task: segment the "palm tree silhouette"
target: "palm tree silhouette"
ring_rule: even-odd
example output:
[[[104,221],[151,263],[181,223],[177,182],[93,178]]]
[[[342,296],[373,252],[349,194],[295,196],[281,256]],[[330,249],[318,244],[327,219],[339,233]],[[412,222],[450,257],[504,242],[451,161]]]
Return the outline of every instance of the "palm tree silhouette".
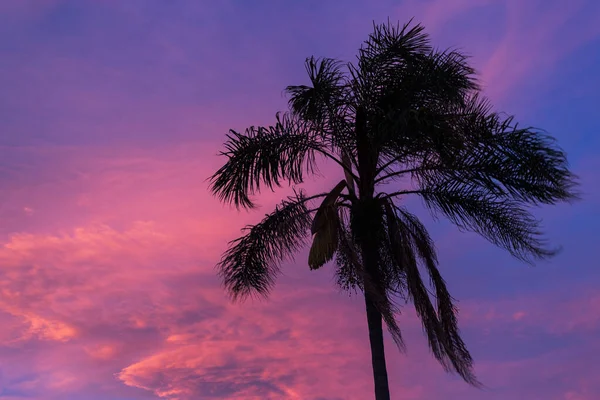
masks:
[[[360,48],[355,63],[343,63],[338,60],[307,58],[306,67],[311,85],[290,86],[285,90],[290,96],[288,113],[277,114],[274,126],[249,128],[242,133],[231,130],[224,147],[227,161],[211,178],[212,191],[224,202],[248,209],[255,207],[251,197],[262,188],[302,183],[306,174],[314,173],[318,157],[324,157],[339,165],[345,176],[330,192],[310,196],[298,189],[258,224],[244,228],[244,235],[231,243],[218,265],[225,287],[235,301],[254,295],[267,295],[274,284],[281,262],[294,254],[312,234],[308,263],[312,271],[335,259],[337,284],[343,289],[364,292],[371,350],[376,400],[390,399],[384,350],[383,321],[397,345],[403,349],[402,335],[395,316],[401,300],[411,300],[420,318],[433,355],[447,371],[458,373],[468,384],[480,385],[473,372],[472,359],[459,333],[456,308],[438,268],[438,261],[432,240],[423,224],[401,204],[404,197],[417,194],[434,216],[444,215],[461,229],[475,231],[519,259],[531,262],[554,255],[557,250],[546,247],[538,229],[539,224],[529,211],[530,206],[575,200],[576,177],[569,171],[566,156],[549,135],[537,129],[519,127],[511,117],[496,113],[482,95],[466,56],[455,50],[435,50],[421,24],[402,25],[378,24]],[[384,193],[380,185],[407,177],[409,182]],[[432,295],[422,277],[422,272],[429,275]]]

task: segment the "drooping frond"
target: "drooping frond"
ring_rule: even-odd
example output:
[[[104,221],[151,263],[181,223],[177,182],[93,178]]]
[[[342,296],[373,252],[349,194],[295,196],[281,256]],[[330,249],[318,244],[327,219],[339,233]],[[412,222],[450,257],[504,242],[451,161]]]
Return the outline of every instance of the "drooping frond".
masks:
[[[338,247],[335,258],[336,268],[335,274],[337,286],[345,291],[362,291],[364,288],[362,277],[362,258],[359,247],[353,240],[352,234],[342,218],[339,228],[338,239]]]
[[[344,188],[348,188],[345,180],[342,180],[325,196],[320,205],[316,213],[311,226],[311,234],[315,234],[325,226],[327,222],[327,217],[326,213],[330,211],[330,209],[335,208],[335,204],[340,196]]]
[[[397,317],[400,315],[401,309],[395,300],[398,294],[395,286],[389,278],[388,274],[390,271],[390,264],[381,265],[388,260],[384,258],[380,258],[376,270],[362,268],[358,270],[362,279],[362,284],[365,295],[375,306],[379,312],[392,338],[400,351],[404,351],[406,349],[402,333],[398,323]]]
[[[346,181],[342,180],[326,195],[316,212],[311,227],[311,232],[314,236],[312,245],[310,249],[308,262],[311,270],[317,269],[333,259],[339,244],[339,235],[342,228],[341,223],[338,199],[347,185]]]
[[[368,294],[370,301],[372,301],[381,314],[382,318],[398,348],[403,351],[405,348],[401,330],[397,322],[396,317],[400,310],[391,297],[392,293],[391,294],[385,280],[380,279],[376,274],[370,273],[364,268],[363,257],[360,247],[346,222],[342,219],[340,219],[338,238],[338,246],[336,254],[336,277],[337,285],[342,289],[348,291],[362,291]],[[389,266],[383,264],[379,270],[383,270]]]
[[[267,127],[250,127],[242,134],[232,130],[228,136],[228,140],[225,144],[226,151],[220,154],[227,156],[227,162],[211,177],[212,191],[224,202],[232,203],[237,207],[253,208],[254,204],[249,196],[259,191],[262,183],[271,189],[275,186],[280,186],[283,179],[296,184],[302,182],[304,171],[312,171],[315,166],[315,154],[322,150],[322,146],[311,133],[309,127],[300,120],[290,115],[278,115],[276,125]]]
[[[338,212],[338,208],[335,204],[331,206],[327,206],[323,209],[318,210],[323,212],[320,215],[321,219],[321,223],[314,236],[312,244],[309,252],[308,263],[311,270],[318,269],[333,259],[339,243],[339,230],[340,220]]]
[[[402,333],[397,321],[397,317],[400,313],[400,308],[396,305],[388,292],[382,286],[377,283],[376,278],[366,275],[364,282],[364,287],[368,297],[373,301],[377,309],[381,314],[383,320],[394,342],[400,351],[405,351],[406,348]]]
[[[352,160],[347,151],[342,151],[341,157],[341,161],[344,166],[344,173],[349,193],[351,196],[355,197],[356,195],[355,179],[351,173],[353,167]]]
[[[437,312],[444,338],[447,342],[445,351],[448,362],[448,368],[452,367],[457,372],[469,383],[478,384],[472,372],[472,359],[465,345],[460,336],[457,318],[457,309],[442,277],[437,267],[438,263],[433,241],[429,235],[424,225],[419,221],[417,217],[400,207],[396,207],[397,216],[402,225],[401,229],[405,231],[413,244],[415,252],[428,272],[432,284],[434,289],[437,302]]]
[[[244,229],[245,235],[231,242],[218,265],[219,273],[227,290],[234,300],[243,299],[254,294],[266,296],[270,290],[278,273],[280,263],[296,251],[301,248],[308,233],[312,221],[306,202],[310,199],[301,192],[295,196],[289,198],[280,204],[273,213],[269,214],[260,222],[253,226],[248,226]]]
[[[473,361],[459,333],[457,318],[457,310],[442,278],[437,268],[437,258],[433,243],[426,229],[416,217],[405,210],[396,206],[390,200],[383,200],[386,213],[390,245],[393,251],[397,268],[405,272],[406,280],[406,288],[420,318],[432,352],[435,357],[446,370],[456,372],[467,382],[476,386],[480,385],[473,373]],[[428,272],[434,289],[437,302],[437,309],[433,305],[418,268],[419,264],[423,265]]]
[[[351,248],[355,247],[361,249],[361,262],[356,265],[365,295],[381,314],[382,318],[399,349],[404,351],[405,345],[396,318],[400,311],[393,298],[395,294],[393,281],[388,274],[388,266],[384,251],[381,251],[381,244],[387,240],[384,214],[375,199],[368,201],[359,201],[352,206],[349,224],[352,235],[351,244],[345,246]]]

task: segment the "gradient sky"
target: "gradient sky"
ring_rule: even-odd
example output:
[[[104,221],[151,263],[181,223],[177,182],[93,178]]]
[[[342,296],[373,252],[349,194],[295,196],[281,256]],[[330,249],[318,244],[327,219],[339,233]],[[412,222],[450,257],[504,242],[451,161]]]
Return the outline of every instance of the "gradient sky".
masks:
[[[272,122],[275,111],[285,109],[284,86],[306,83],[303,60],[311,55],[352,59],[375,21],[415,19],[424,23],[437,45],[459,47],[473,56],[486,92],[499,109],[515,115],[519,121],[546,129],[560,140],[581,180],[585,199],[575,205],[538,210],[550,240],[564,249],[555,259],[529,268],[474,235],[461,233],[446,222],[432,220],[414,203],[436,239],[444,274],[461,310],[461,328],[476,361],[476,371],[487,389],[475,390],[448,374],[430,357],[415,314],[408,306],[401,317],[409,352],[402,356],[388,342],[388,360],[393,398],[411,400],[457,399],[468,400],[591,400],[600,398],[600,275],[598,271],[598,229],[600,222],[600,119],[600,2],[593,0],[521,0],[331,1],[1,0],[0,7],[0,400],[282,399],[321,400],[369,399],[372,394],[366,323],[361,299],[337,292],[328,267],[318,272],[308,272],[306,250],[287,266],[270,301],[230,305],[214,273],[215,261],[244,224],[258,221],[286,190],[261,196],[262,209],[247,214],[220,205],[207,191],[206,178],[224,161],[216,155],[228,129]],[[339,177],[335,171],[329,178],[308,182],[308,187],[324,187]]]

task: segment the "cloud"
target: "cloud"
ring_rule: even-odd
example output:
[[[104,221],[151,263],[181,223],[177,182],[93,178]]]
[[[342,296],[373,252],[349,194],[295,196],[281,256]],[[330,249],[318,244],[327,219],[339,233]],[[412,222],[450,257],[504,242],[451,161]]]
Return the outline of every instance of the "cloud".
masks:
[[[429,1],[408,1],[399,6],[395,14],[404,19],[408,16],[415,16],[415,21],[423,23],[437,44],[443,47],[457,47],[473,57],[471,61],[478,69],[486,93],[495,103],[506,104],[510,100],[512,104],[531,104],[522,98],[526,96],[535,97],[537,91],[543,90],[561,64],[567,63],[573,52],[600,37],[600,30],[595,18],[599,11],[597,3],[583,0],[566,3],[561,1],[475,0],[454,0],[448,1],[433,0]]]
[[[10,189],[25,172],[31,181],[10,200],[16,205],[29,198],[36,213],[27,219],[33,223],[27,231],[9,231],[0,249],[0,317],[7,328],[1,337],[0,358],[17,362],[20,367],[10,372],[10,387],[41,399],[48,390],[57,400],[87,392],[102,384],[104,396],[118,396],[135,389],[130,398],[142,397],[140,391],[166,399],[219,398],[360,399],[371,395],[371,383],[366,326],[361,299],[341,297],[332,287],[328,269],[314,273],[307,271],[304,252],[286,267],[270,303],[229,304],[212,269],[227,241],[236,236],[240,226],[261,219],[261,212],[239,213],[223,207],[207,193],[204,178],[219,160],[195,157],[203,148],[203,143],[150,149],[57,148],[45,152],[46,163],[15,175],[3,184]],[[595,346],[590,338],[599,325],[597,295],[580,287],[567,303],[552,299],[552,293],[541,291],[513,299],[501,294],[461,302],[461,325],[475,357],[478,374],[498,399],[514,396],[513,384],[524,385],[537,367],[536,383],[568,370],[569,351],[583,353],[583,346]],[[413,311],[407,308],[401,317],[410,352],[404,357],[388,344],[389,365],[394,391],[409,399],[435,398],[445,393],[470,399],[488,398],[446,374],[429,354]],[[570,374],[566,384],[545,388],[548,398],[563,393],[584,396],[598,390],[591,383],[577,385]],[[442,257],[449,257],[444,248],[453,247],[452,258],[443,261],[455,263],[469,251],[471,240],[451,242],[453,235],[442,237]],[[279,199],[280,192],[262,197],[266,210]],[[586,379],[596,372],[591,363],[578,374]],[[17,355],[25,347],[37,349],[31,356]],[[26,158],[39,154],[39,149],[21,150]],[[310,183],[315,189],[328,187],[329,181]],[[531,386],[518,391],[530,395],[540,388]],[[61,177],[51,185],[45,184],[45,176]],[[555,369],[541,368],[551,361],[557,365]],[[32,370],[35,377],[19,383]],[[431,379],[439,383],[435,388],[428,384]],[[48,198],[49,191],[60,195]],[[475,284],[471,279],[462,286]]]
[[[567,8],[566,3],[558,1],[548,2],[524,2],[510,0],[505,3],[507,15],[504,36],[496,46],[493,52],[481,69],[487,93],[495,100],[502,100],[507,96],[520,96],[513,89],[518,88],[528,78],[536,80],[540,76],[547,78],[555,70],[557,65],[568,57],[577,48],[598,37],[600,33],[594,20],[591,16],[598,12],[596,5],[590,2],[580,1],[571,2]]]
[[[229,304],[219,285],[212,266],[228,240],[238,235],[238,227],[261,218],[260,213],[239,213],[222,208],[198,182],[213,161],[191,157],[198,150],[192,146],[151,150],[126,150],[108,152],[99,148],[76,152],[56,150],[53,175],[62,176],[68,171],[76,171],[52,187],[63,196],[31,205],[38,211],[31,218],[39,225],[30,232],[10,232],[0,248],[0,317],[8,328],[3,334],[0,358],[19,361],[20,368],[13,369],[9,386],[35,398],[47,390],[57,399],[87,391],[95,385],[108,384],[101,393],[115,397],[135,388],[165,399],[220,398],[359,399],[371,395],[369,356],[365,318],[360,298],[347,298],[333,291],[328,268],[315,274],[307,270],[304,253],[298,255],[297,262],[288,264],[269,303]],[[478,373],[497,399],[514,396],[514,385],[525,385],[537,368],[535,383],[567,371],[575,361],[568,352],[584,354],[582,346],[596,346],[591,338],[600,324],[596,292],[579,289],[566,301],[552,298],[552,293],[541,292],[512,299],[502,296],[470,299],[461,303],[461,325],[475,356]],[[413,311],[407,308],[401,318],[410,352],[402,357],[388,344],[390,374],[394,377],[393,391],[408,399],[435,398],[445,393],[470,399],[487,398],[446,374],[429,354]],[[563,393],[590,397],[597,390],[592,383],[577,385],[570,374],[567,383],[546,388],[547,398]],[[52,209],[54,219],[78,212],[77,225],[56,229],[43,218]],[[41,198],[48,187],[34,181],[21,194],[29,198]],[[577,372],[584,380],[596,372],[587,360],[588,369]],[[26,358],[14,352],[26,347],[38,349]],[[518,391],[530,396],[540,388],[530,386]],[[34,371],[35,378],[21,385],[27,370]],[[454,247],[455,257],[469,251],[461,245]],[[268,195],[265,201],[269,207],[280,195]],[[433,388],[427,383],[431,378],[439,384]],[[81,205],[81,195],[85,194],[88,200]],[[556,368],[543,367],[548,363],[556,363]],[[327,181],[313,185],[327,187]]]
[[[269,303],[229,304],[212,267],[230,239],[238,236],[240,227],[258,220],[287,192],[266,193],[258,199],[265,207],[248,214],[221,205],[209,194],[206,179],[223,160],[215,156],[227,129],[271,121],[273,112],[286,104],[279,94],[284,85],[306,79],[301,62],[306,55],[353,55],[370,26],[369,16],[383,22],[395,5],[391,1],[368,6],[358,1],[343,9],[330,5],[310,9],[223,4],[210,8],[188,2],[177,7],[112,3],[91,6],[77,2],[22,2],[0,5],[3,34],[0,114],[3,134],[0,149],[0,339],[0,397],[57,400],[120,398],[181,400],[201,398],[349,400],[372,397],[366,323],[361,299],[342,296],[333,289],[328,267],[316,274],[307,270],[305,252],[287,266]],[[561,214],[548,220],[565,225],[553,233],[570,239],[570,253],[536,274],[521,271],[470,235],[459,235],[442,224],[431,225],[451,288],[461,302],[461,326],[476,360],[477,371],[489,390],[480,392],[445,374],[429,354],[415,313],[407,307],[400,318],[410,350],[402,356],[388,343],[388,363],[394,395],[416,400],[435,398],[589,400],[600,396],[595,359],[599,323],[597,282],[584,273],[593,266],[589,249],[594,232],[592,202],[572,213],[589,225],[582,225]],[[594,2],[576,2],[568,8],[556,0],[541,10],[539,2],[461,1],[404,2],[398,11],[399,18],[415,15],[429,27],[437,44],[460,45],[475,55],[490,95],[499,100],[527,81],[541,82],[538,65],[549,71],[596,34]],[[595,162],[583,164],[588,189],[593,190]],[[307,184],[313,190],[327,189],[337,176]],[[590,225],[590,233],[583,236],[581,227]]]
[[[369,359],[364,346],[360,346],[367,334],[361,312],[328,291],[300,288],[287,288],[287,296],[278,293],[270,304],[231,307],[223,318],[210,324],[180,327],[185,333],[170,336],[166,341],[164,348],[155,354],[123,369],[119,376],[126,384],[154,391],[158,396],[170,399],[215,398],[250,399],[288,399],[347,398],[349,392],[363,397],[370,390],[369,383],[357,378],[363,369],[355,359]],[[334,309],[356,317],[331,321],[331,313]],[[346,337],[343,341],[338,340],[342,334]]]

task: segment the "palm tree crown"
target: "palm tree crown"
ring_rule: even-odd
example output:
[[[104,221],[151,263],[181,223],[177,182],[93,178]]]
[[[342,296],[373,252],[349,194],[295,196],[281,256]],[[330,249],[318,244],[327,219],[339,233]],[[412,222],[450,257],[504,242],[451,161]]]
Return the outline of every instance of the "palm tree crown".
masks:
[[[402,299],[413,302],[433,354],[448,371],[454,371],[471,384],[478,385],[472,369],[472,359],[459,334],[456,308],[439,271],[435,248],[425,226],[401,204],[403,197],[417,195],[434,215],[443,215],[462,229],[475,231],[521,260],[530,261],[555,255],[555,250],[546,246],[529,206],[575,199],[575,177],[569,170],[565,154],[544,131],[518,126],[511,117],[494,112],[481,92],[466,56],[455,50],[434,50],[421,25],[394,26],[389,23],[376,26],[360,49],[355,63],[343,63],[337,60],[308,58],[306,64],[310,85],[288,86],[289,112],[277,115],[274,126],[249,128],[242,133],[231,130],[225,145],[226,162],[212,177],[212,191],[223,201],[245,209],[255,207],[252,198],[263,187],[301,184],[322,156],[338,164],[345,177],[329,192],[310,196],[298,190],[256,225],[246,227],[244,235],[231,243],[218,266],[225,286],[235,299],[268,294],[274,283],[281,263],[302,247],[307,238],[313,237],[307,264],[315,270],[334,259],[337,284],[344,289],[364,292],[374,322],[383,319],[398,346],[404,346],[395,316]],[[410,183],[385,193],[380,185],[408,177]],[[432,296],[422,276],[429,275]]]

